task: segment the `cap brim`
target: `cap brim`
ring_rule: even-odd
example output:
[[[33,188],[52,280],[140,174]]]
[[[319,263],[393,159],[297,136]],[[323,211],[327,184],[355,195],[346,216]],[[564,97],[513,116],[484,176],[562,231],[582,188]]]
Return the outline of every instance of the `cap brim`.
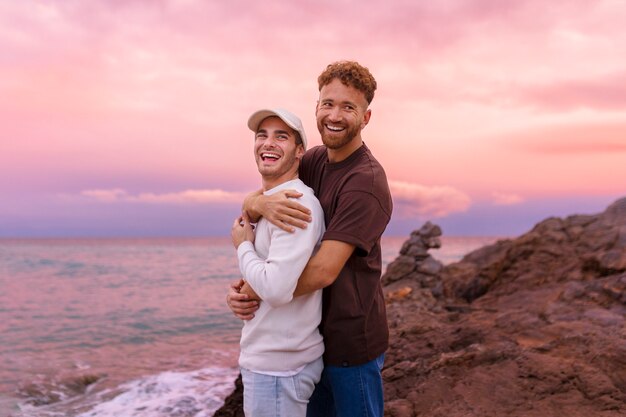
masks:
[[[256,112],[252,114],[248,120],[248,127],[255,133],[258,129],[258,128],[262,121],[269,117],[275,116],[280,118],[284,121],[282,117],[274,111],[266,109],[256,111]],[[293,128],[290,124],[285,121],[287,125]]]

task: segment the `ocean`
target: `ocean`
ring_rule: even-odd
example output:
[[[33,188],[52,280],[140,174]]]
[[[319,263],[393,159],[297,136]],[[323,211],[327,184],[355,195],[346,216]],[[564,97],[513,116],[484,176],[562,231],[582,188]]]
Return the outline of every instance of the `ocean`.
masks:
[[[225,298],[229,283],[239,278],[235,252],[228,237],[213,238],[115,239],[0,239],[0,417],[210,417],[231,391],[237,373],[238,342],[241,324],[226,307]],[[467,252],[495,241],[492,237],[444,237],[442,248],[430,253],[445,264],[458,260]],[[407,237],[383,237],[383,264],[393,261]]]

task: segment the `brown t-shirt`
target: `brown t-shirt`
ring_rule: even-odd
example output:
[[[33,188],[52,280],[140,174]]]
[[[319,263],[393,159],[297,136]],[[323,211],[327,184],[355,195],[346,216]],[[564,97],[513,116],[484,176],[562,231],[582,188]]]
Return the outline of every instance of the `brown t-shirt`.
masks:
[[[356,249],[344,266],[335,282],[323,291],[323,311],[320,329],[324,337],[325,347],[324,361],[326,365],[347,366],[363,364],[385,352],[388,346],[388,330],[384,298],[380,281],[382,264],[380,238],[391,217],[392,203],[385,171],[364,144],[346,159],[337,163],[328,162],[326,148],[320,145],[308,151],[303,158],[299,174],[304,183],[311,187],[320,201],[325,214],[326,231],[322,240],[337,240],[355,245]]]

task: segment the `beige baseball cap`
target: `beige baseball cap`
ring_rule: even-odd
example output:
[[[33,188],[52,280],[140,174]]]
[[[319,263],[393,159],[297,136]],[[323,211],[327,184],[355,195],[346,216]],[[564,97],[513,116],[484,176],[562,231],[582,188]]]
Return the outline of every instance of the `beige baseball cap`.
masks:
[[[307,149],[307,139],[301,120],[294,114],[284,109],[278,108],[273,109],[263,109],[257,111],[250,116],[247,123],[249,128],[256,133],[261,122],[268,117],[277,116],[290,127],[299,133],[305,150]]]

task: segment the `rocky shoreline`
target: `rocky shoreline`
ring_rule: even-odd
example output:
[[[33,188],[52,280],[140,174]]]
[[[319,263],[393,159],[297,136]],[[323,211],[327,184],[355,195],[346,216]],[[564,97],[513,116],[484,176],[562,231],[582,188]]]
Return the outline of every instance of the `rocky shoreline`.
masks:
[[[470,416],[553,417],[625,416],[626,409],[626,198],[622,198],[597,215],[573,215],[566,218],[549,218],[539,223],[529,232],[515,239],[502,240],[469,253],[461,261],[445,266],[430,255],[429,249],[440,247],[441,228],[430,223],[413,232],[382,278],[387,301],[391,340],[383,374],[385,385],[385,415],[392,417],[428,416],[463,417]],[[224,417],[242,416],[240,383],[215,416]]]

